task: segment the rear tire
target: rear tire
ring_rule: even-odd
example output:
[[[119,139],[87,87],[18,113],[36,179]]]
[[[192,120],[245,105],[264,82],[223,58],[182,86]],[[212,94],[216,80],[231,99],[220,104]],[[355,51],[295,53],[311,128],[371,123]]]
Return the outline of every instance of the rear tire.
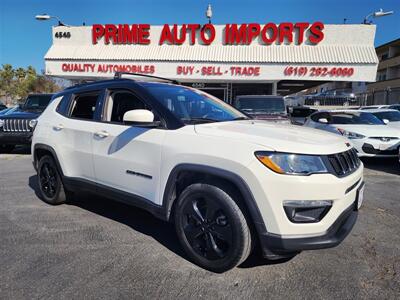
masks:
[[[202,183],[196,183],[187,187],[181,194],[176,205],[175,216],[175,224],[178,237],[185,251],[192,261],[198,265],[208,270],[219,273],[227,271],[235,267],[245,261],[251,252],[252,244],[251,232],[249,226],[243,213],[231,196],[224,189],[213,185]]]
[[[0,153],[9,153],[13,151],[15,147],[14,145],[0,145]]]
[[[54,160],[51,156],[45,155],[40,159],[37,170],[39,190],[40,194],[42,200],[49,204],[56,205],[62,204],[66,202],[67,198],[67,194],[64,188],[61,178],[60,173]]]

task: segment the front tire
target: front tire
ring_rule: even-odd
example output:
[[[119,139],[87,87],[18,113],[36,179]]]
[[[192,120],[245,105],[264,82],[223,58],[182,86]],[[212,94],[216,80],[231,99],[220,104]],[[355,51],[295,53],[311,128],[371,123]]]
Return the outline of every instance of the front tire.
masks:
[[[201,183],[197,183],[189,186],[182,192],[178,200],[175,212],[175,224],[178,237],[187,254],[197,265],[214,272],[221,273],[230,270],[245,261],[249,255],[251,250],[251,233],[245,217],[243,213],[232,197],[233,196],[224,191],[224,189],[213,185]]]
[[[41,199],[47,203],[54,205],[58,205],[66,202],[67,197],[61,178],[59,171],[56,164],[54,160],[51,156],[46,155],[41,158],[38,165],[38,182]]]

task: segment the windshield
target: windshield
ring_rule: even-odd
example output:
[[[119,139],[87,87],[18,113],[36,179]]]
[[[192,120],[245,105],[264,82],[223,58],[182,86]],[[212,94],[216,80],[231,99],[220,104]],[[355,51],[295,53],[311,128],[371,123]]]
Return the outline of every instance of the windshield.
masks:
[[[370,113],[365,113],[359,112],[361,113],[341,113],[333,114],[331,115],[331,119],[329,123],[334,124],[344,124],[363,125],[384,125],[383,121],[382,121],[372,114]]]
[[[283,98],[278,97],[276,98],[269,97],[267,98],[258,98],[260,97],[251,98],[245,97],[247,98],[239,98],[236,103],[236,107],[241,110],[245,112],[252,113],[281,113],[285,114],[286,112]]]
[[[185,124],[203,122],[231,121],[232,120],[249,119],[245,115],[228,104],[217,98],[202,91],[183,86],[167,85],[155,85],[148,89],[149,93],[151,94]]]
[[[396,111],[387,111],[385,112],[381,112],[373,113],[375,116],[381,120],[386,119],[391,122],[395,122],[400,121],[400,112]]]
[[[42,109],[46,108],[49,103],[51,99],[52,95],[37,95],[35,96],[28,96],[28,98],[25,103],[24,108],[27,109]]]

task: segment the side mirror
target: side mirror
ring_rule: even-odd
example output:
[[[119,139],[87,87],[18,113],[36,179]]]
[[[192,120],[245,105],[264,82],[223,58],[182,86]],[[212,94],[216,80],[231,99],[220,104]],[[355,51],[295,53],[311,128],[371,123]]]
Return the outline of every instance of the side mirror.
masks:
[[[382,121],[386,124],[388,124],[390,121],[387,119],[383,119]]]
[[[159,125],[158,123],[154,122],[154,115],[151,111],[143,109],[137,109],[135,110],[131,110],[126,112],[123,117],[124,124],[131,125],[147,127],[155,127]]]
[[[328,124],[328,122],[327,118],[322,118],[318,119],[318,121],[319,123]]]

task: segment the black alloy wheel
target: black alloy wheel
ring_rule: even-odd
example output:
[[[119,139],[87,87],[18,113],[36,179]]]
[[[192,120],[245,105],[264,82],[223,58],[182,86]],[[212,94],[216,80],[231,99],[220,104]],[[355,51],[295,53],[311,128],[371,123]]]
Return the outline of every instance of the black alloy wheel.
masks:
[[[209,260],[214,260],[226,257],[230,247],[232,246],[232,238],[233,234],[231,225],[228,218],[221,205],[213,199],[208,197],[203,197],[199,195],[199,197],[186,202],[183,209],[182,219],[183,229],[186,237],[189,243],[197,254]]]
[[[53,166],[48,162],[46,162],[42,164],[40,172],[40,178],[39,176],[40,181],[41,189],[46,196],[46,197],[50,198],[54,198],[55,195],[59,184],[57,176],[57,172]]]
[[[239,196],[229,191],[229,187],[219,186],[203,183],[197,183],[188,185],[180,195],[175,206],[175,224],[178,237],[184,249],[192,261],[198,265],[211,271],[219,273],[227,271],[242,263],[250,254],[252,242],[250,228],[243,212],[239,207],[235,200]]]
[[[54,205],[60,204],[64,203],[67,199],[67,195],[70,195],[64,189],[60,174],[56,164],[54,160],[51,156],[45,155],[39,160],[38,169],[38,182],[40,195],[43,200],[48,203]]]

